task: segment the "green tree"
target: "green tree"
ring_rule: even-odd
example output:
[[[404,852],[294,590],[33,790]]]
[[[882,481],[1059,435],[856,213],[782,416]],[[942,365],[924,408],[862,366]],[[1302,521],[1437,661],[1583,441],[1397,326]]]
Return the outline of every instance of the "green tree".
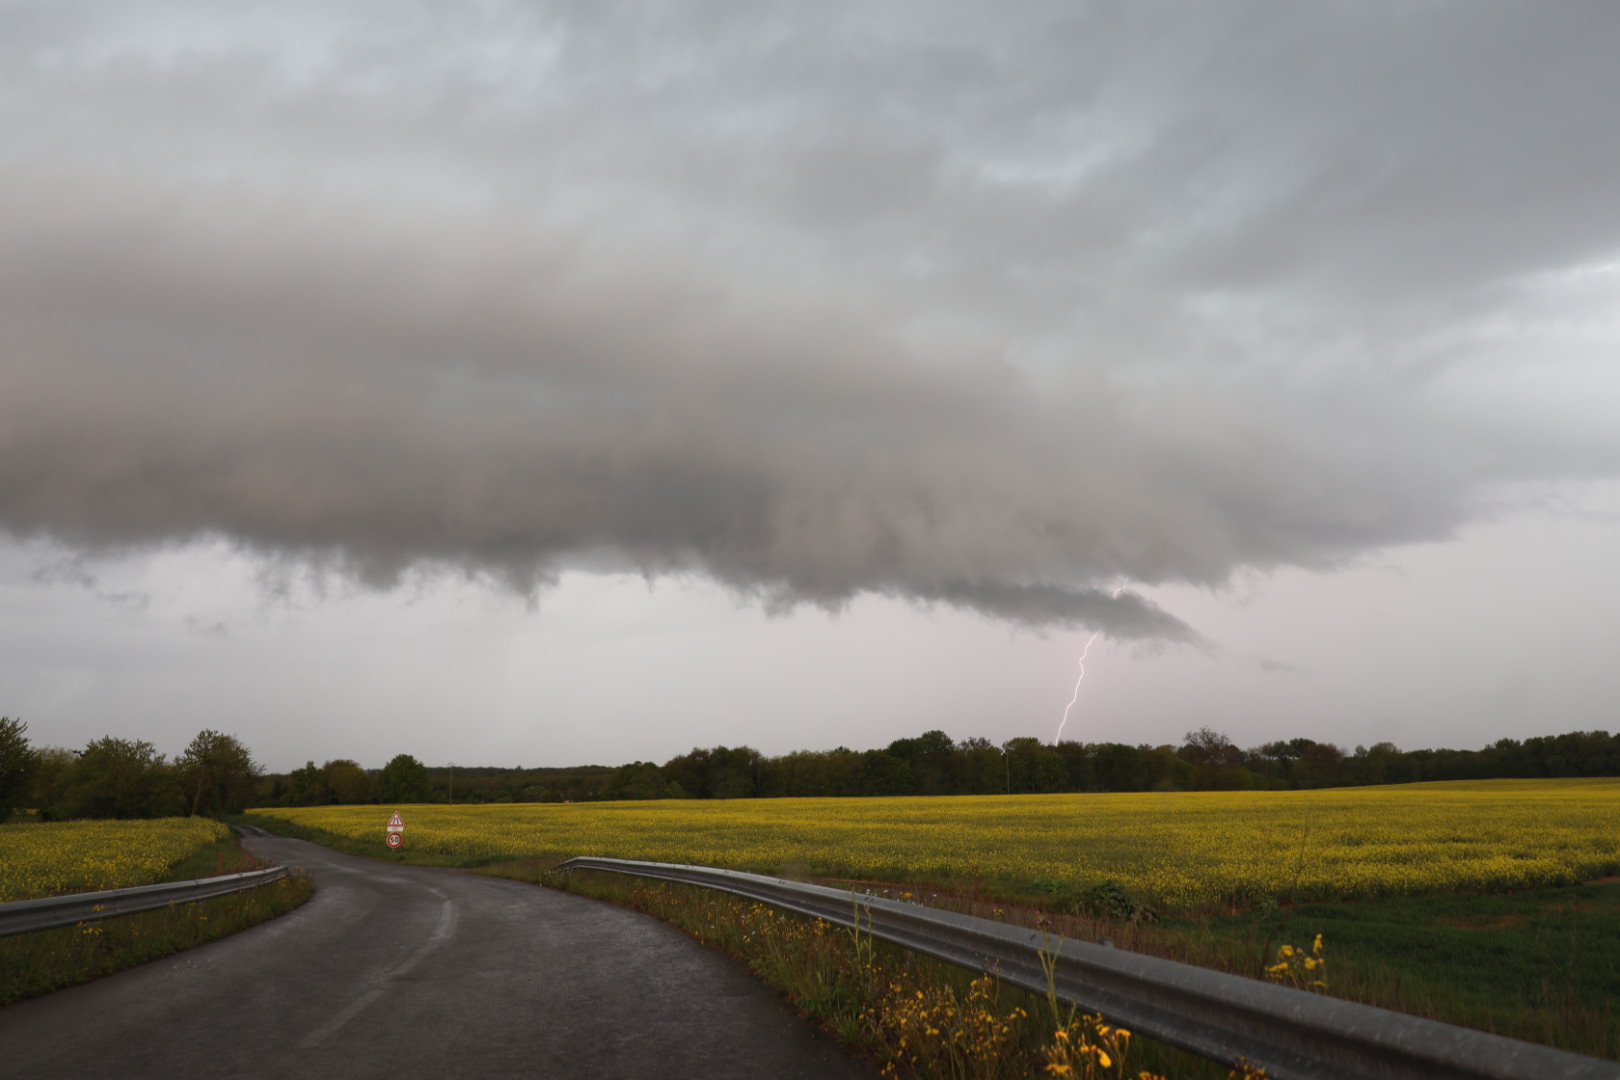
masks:
[[[1044,793],[1056,793],[1064,791],[1068,786],[1069,774],[1068,765],[1063,756],[1051,747],[1042,747],[1033,755],[1032,766],[1032,779],[1035,790]]]
[[[1136,748],[1141,763],[1145,785],[1141,790],[1165,791],[1190,789],[1190,779],[1194,768],[1180,756],[1175,747],[1166,744],[1151,748],[1145,744]]]
[[[889,755],[907,763],[912,775],[912,787],[915,794],[926,795],[955,794],[955,779],[952,774],[956,747],[950,737],[941,730],[929,730],[919,737],[894,740],[886,750]]]
[[[1298,786],[1309,788],[1336,786],[1341,783],[1344,765],[1344,753],[1332,743],[1317,743],[1313,741],[1308,746],[1302,749],[1298,759],[1294,764],[1293,771]]]
[[[1002,751],[985,739],[976,737],[964,741],[958,751],[961,759],[959,789],[961,794],[999,794],[1007,792],[1010,785],[1009,768]]]
[[[300,806],[325,805],[331,801],[322,770],[314,765],[312,760],[306,762],[305,766],[289,774],[286,806]]]
[[[39,755],[30,746],[25,734],[28,725],[19,719],[0,717],[0,822],[5,822],[14,810],[20,806],[39,768]]]
[[[1243,752],[1224,734],[1206,726],[1187,734],[1185,743],[1177,754],[1193,766],[1188,785],[1195,790],[1246,790],[1253,786],[1253,776],[1242,766]]]
[[[662,772],[669,782],[677,786],[687,797],[700,798],[708,797],[708,776],[711,753],[707,749],[695,748],[688,753],[671,759],[662,765]]]
[[[604,792],[604,797],[611,800],[643,800],[664,798],[668,797],[669,782],[665,780],[657,763],[637,761],[620,767],[614,774]]]
[[[1063,759],[1065,768],[1065,790],[1078,792],[1095,790],[1095,780],[1092,768],[1091,752],[1085,744],[1075,741],[1064,740],[1055,746],[1054,751]]]
[[[150,742],[124,740],[109,736],[89,743],[62,779],[65,816],[80,818],[145,818],[180,815],[185,810],[185,803],[173,769]]]
[[[754,797],[757,793],[761,756],[757,750],[744,746],[729,748],[721,746],[711,752],[707,777],[707,797],[721,799]]]
[[[1145,758],[1142,749],[1125,744],[1111,742],[1093,745],[1092,762],[1098,790],[1108,792],[1126,792],[1146,790],[1151,784],[1149,764]]]
[[[1007,758],[1004,764],[1012,793],[1030,793],[1040,790],[1037,759],[1045,750],[1044,744],[1037,738],[1025,736],[1011,738],[1002,745]]]
[[[287,800],[290,792],[290,778],[288,774],[262,773],[256,782],[252,805],[264,807],[289,805]]]
[[[1409,782],[1417,778],[1413,762],[1392,743],[1386,741],[1375,744],[1370,748],[1358,746],[1352,756],[1345,763],[1346,779],[1353,785],[1374,785]]]
[[[869,750],[862,754],[864,769],[863,794],[883,796],[890,795],[913,795],[914,785],[910,763],[881,750]]]
[[[359,804],[371,801],[373,785],[371,777],[358,763],[350,759],[337,759],[326,762],[321,771],[323,784],[330,802],[342,804]]]
[[[821,752],[798,750],[782,756],[765,759],[761,764],[759,794],[764,797],[797,796],[822,796],[830,786],[825,775],[828,755]]]
[[[258,778],[262,771],[253,760],[249,751],[235,737],[205,729],[197,735],[176,762],[179,777],[193,815],[217,815],[242,812],[254,797]]]
[[[429,777],[426,767],[411,754],[398,754],[384,766],[379,777],[380,796],[385,803],[420,803],[429,800]]]
[[[32,804],[38,809],[41,820],[61,820],[67,816],[65,797],[65,783],[78,759],[78,752],[63,747],[47,746],[36,750],[37,765],[32,786]]]

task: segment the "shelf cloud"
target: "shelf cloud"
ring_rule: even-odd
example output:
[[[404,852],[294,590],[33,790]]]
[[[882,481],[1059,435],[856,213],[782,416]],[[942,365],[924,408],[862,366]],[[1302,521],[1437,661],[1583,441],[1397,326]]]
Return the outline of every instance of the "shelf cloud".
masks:
[[[964,5],[906,17],[853,8],[694,5],[633,22],[597,8],[492,5],[474,17],[407,8],[373,27],[365,5],[292,5],[261,28],[225,22],[212,6],[155,5],[140,18],[55,2],[8,6],[0,62],[0,529],[96,554],[220,537],[271,559],[309,560],[385,588],[413,569],[450,569],[532,592],[571,566],[702,575],[773,606],[836,605],[872,593],[967,609],[1023,626],[1089,625],[1119,636],[1193,641],[1197,631],[1119,584],[1222,583],[1238,570],[1333,566],[1383,546],[1445,537],[1523,485],[1616,473],[1613,375],[1593,380],[1614,342],[1599,331],[1618,282],[1620,19],[1608,5],[1311,8],[1070,5],[1003,18]]]

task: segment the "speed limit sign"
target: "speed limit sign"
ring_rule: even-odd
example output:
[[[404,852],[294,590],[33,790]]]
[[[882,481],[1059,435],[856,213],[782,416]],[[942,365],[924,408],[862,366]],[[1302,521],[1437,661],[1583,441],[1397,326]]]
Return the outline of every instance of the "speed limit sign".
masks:
[[[396,832],[391,832],[387,834],[386,841],[387,845],[391,848],[399,848],[403,840],[402,833]]]

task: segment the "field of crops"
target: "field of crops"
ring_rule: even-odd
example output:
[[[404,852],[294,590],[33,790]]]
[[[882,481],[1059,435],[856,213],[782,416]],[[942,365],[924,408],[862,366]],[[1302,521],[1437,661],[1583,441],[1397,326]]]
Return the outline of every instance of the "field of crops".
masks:
[[[25,822],[0,825],[0,902],[73,892],[125,887],[155,882],[175,864],[205,845],[230,835],[227,826],[204,818],[169,818],[152,820],[122,821]]]
[[[567,857],[586,854],[711,865],[767,872],[891,881],[979,878],[1015,885],[1079,889],[1114,878],[1146,900],[1179,910],[1235,897],[1334,898],[1454,890],[1495,891],[1583,881],[1620,871],[1620,779],[1577,780],[1461,782],[1299,792],[1170,793],[847,799],[777,799],[402,807],[409,848],[450,855]],[[337,806],[262,810],[253,812],[380,845],[391,807]]]

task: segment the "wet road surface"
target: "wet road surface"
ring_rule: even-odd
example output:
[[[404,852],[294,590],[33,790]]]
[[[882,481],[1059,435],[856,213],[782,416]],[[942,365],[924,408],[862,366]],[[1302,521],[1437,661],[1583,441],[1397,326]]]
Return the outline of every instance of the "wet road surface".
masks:
[[[769,989],[739,966],[653,918],[604,903],[515,881],[363,860],[297,840],[257,836],[246,842],[255,855],[308,870],[318,889],[301,909],[223,940],[52,995],[0,1009],[0,1076],[22,1080],[338,1077],[773,1078],[872,1078],[877,1072],[810,1029]]]

